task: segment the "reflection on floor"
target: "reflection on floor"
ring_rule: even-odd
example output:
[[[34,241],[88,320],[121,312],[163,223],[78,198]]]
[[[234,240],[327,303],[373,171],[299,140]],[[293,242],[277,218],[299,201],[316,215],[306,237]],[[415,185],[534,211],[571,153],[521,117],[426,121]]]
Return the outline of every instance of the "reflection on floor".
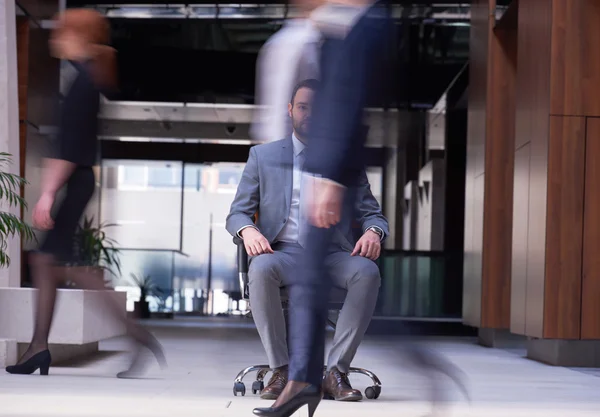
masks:
[[[113,375],[127,365],[128,355],[120,353],[126,346],[123,340],[111,340],[102,344],[102,353],[94,358],[51,368],[51,376],[16,376],[0,373],[0,416],[79,416],[130,416],[235,417],[252,416],[252,407],[266,405],[249,391],[245,397],[233,397],[233,379],[239,370],[251,364],[264,363],[265,357],[256,332],[243,318],[206,320],[192,319],[148,323],[164,345],[171,366],[163,374],[155,368],[146,380],[117,380]],[[452,393],[447,415],[460,417],[477,416],[600,416],[600,380],[597,370],[575,370],[548,366],[521,358],[519,351],[507,351],[482,348],[469,339],[429,338],[426,343],[445,355],[468,375],[473,403],[468,405],[457,391]],[[324,401],[315,416],[372,416],[376,412],[378,417],[421,417],[430,410],[424,401],[426,390],[425,380],[408,369],[399,349],[400,339],[389,337],[369,337],[359,351],[354,365],[372,369],[382,379],[383,389],[380,399],[347,404]],[[367,387],[369,379],[355,376],[354,385],[362,390]],[[250,374],[245,381],[249,389],[254,378]]]

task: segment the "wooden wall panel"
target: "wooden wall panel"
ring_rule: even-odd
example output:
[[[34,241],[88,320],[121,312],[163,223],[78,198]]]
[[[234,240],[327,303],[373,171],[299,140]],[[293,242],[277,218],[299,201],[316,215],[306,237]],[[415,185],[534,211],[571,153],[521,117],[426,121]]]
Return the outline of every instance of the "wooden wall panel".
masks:
[[[530,141],[534,132],[539,132],[539,136],[547,139],[547,128],[549,111],[550,71],[551,29],[552,2],[547,0],[519,0],[518,27],[518,60],[517,95],[517,129],[515,146],[516,150]]]
[[[583,235],[582,295],[581,334],[581,339],[600,339],[600,166],[597,162],[600,157],[600,118],[587,118],[586,145],[585,182],[584,222]]]
[[[597,95],[600,90],[600,55],[597,50],[600,43],[600,2],[596,0],[553,0],[552,32],[551,97],[551,114],[556,115],[600,116],[600,100]]]
[[[475,268],[474,257],[474,221],[473,217],[474,213],[474,190],[475,180],[467,168],[467,172],[465,180],[465,218],[463,276],[463,297],[462,312],[463,322],[468,325],[476,327],[480,325],[480,303],[481,294],[476,285],[477,279],[481,279],[481,271],[477,272]]]
[[[477,0],[472,3],[471,13],[469,84],[468,147],[468,158],[470,159],[472,172],[474,177],[484,173],[486,122],[487,115],[486,110],[488,92],[487,88],[489,67],[488,62],[490,35],[491,31],[490,24],[490,6],[487,0]]]
[[[512,239],[511,276],[510,329],[512,333],[524,335],[526,331],[527,279],[527,254],[529,199],[530,151],[530,145],[527,144],[516,150],[514,162],[514,191]]]
[[[465,259],[469,261],[465,268],[463,286],[463,322],[468,325],[476,327],[481,327],[482,299],[482,280],[483,258],[484,195],[485,179],[485,173],[473,179],[472,185],[473,197],[473,202],[470,221],[472,229],[472,247],[468,254],[465,250]],[[470,270],[466,270],[467,266]]]
[[[547,214],[546,231],[546,274],[544,308],[544,338],[579,339],[580,335],[582,253],[585,150],[585,117],[551,116],[550,121],[550,134],[549,138]]]
[[[519,0],[516,117],[515,150],[530,142],[530,172],[527,255],[527,290],[526,335],[540,338],[543,333],[544,284],[545,268],[547,163],[549,110],[551,30],[552,2],[545,0]]]
[[[470,55],[469,78],[469,99],[465,199],[465,234],[463,300],[463,323],[473,326],[479,327],[481,320],[481,289],[482,269],[481,252],[483,233],[482,227],[476,227],[476,219],[483,218],[483,183],[486,124],[486,116],[488,60],[490,25],[490,0],[473,0],[471,8]],[[476,187],[476,177],[480,177],[481,187]]]
[[[485,197],[483,231],[483,262],[482,315],[481,326],[487,328],[510,328],[510,293],[511,273],[514,155],[516,75],[517,57],[517,31],[506,31],[498,30],[491,34],[490,38],[488,91],[485,172]]]

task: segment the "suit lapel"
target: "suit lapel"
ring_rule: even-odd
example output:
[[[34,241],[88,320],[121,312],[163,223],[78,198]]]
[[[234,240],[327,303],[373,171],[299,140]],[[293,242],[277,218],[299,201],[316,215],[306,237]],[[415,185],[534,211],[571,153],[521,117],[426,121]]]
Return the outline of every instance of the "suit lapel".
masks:
[[[283,142],[281,150],[281,177],[283,180],[283,185],[285,204],[285,211],[286,219],[289,214],[291,203],[293,184],[293,144],[291,138]]]

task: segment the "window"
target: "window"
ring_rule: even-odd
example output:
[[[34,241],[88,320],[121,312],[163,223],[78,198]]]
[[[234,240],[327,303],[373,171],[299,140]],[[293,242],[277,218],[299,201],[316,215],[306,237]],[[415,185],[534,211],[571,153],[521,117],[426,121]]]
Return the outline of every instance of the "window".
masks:
[[[181,169],[172,167],[168,163],[165,167],[149,166],[148,169],[148,186],[158,188],[181,188]]]
[[[143,165],[120,165],[119,168],[120,173],[122,173],[120,182],[121,185],[130,186],[146,186],[146,167]]]
[[[219,179],[219,185],[224,185],[233,186],[237,187],[241,179],[241,173],[239,169],[221,168],[218,173]]]

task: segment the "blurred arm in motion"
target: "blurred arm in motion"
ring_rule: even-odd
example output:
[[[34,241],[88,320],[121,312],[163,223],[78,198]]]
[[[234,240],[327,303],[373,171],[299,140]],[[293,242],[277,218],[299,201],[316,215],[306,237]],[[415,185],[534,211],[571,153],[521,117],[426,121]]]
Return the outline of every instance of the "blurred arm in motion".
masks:
[[[33,210],[32,217],[34,227],[44,230],[50,229],[54,226],[54,222],[51,216],[51,211],[54,204],[57,192],[63,187],[75,169],[77,164],[61,159],[48,158],[44,160],[44,165],[42,179],[42,188],[40,197]]]
[[[285,21],[285,25],[274,35],[269,39],[261,49],[257,60],[256,83],[256,98],[255,103],[258,107],[254,114],[254,118],[251,128],[251,136],[255,141],[268,142],[283,139],[291,134],[292,128],[287,109],[294,87],[299,81],[306,79],[315,79],[319,77],[318,44],[321,35],[309,20],[302,18]]]
[[[384,11],[374,7],[342,7],[335,7],[316,16],[317,24],[324,32],[335,33],[323,46],[323,87],[316,105],[313,138],[315,146],[311,148],[305,169],[316,177],[313,186],[313,199],[310,203],[309,219],[313,225],[324,229],[340,222],[345,188],[357,186],[364,164],[364,148],[369,128],[363,123],[363,111],[372,95],[378,94],[386,87],[382,85],[389,69],[384,66],[391,27]],[[345,16],[347,27],[343,26]]]

